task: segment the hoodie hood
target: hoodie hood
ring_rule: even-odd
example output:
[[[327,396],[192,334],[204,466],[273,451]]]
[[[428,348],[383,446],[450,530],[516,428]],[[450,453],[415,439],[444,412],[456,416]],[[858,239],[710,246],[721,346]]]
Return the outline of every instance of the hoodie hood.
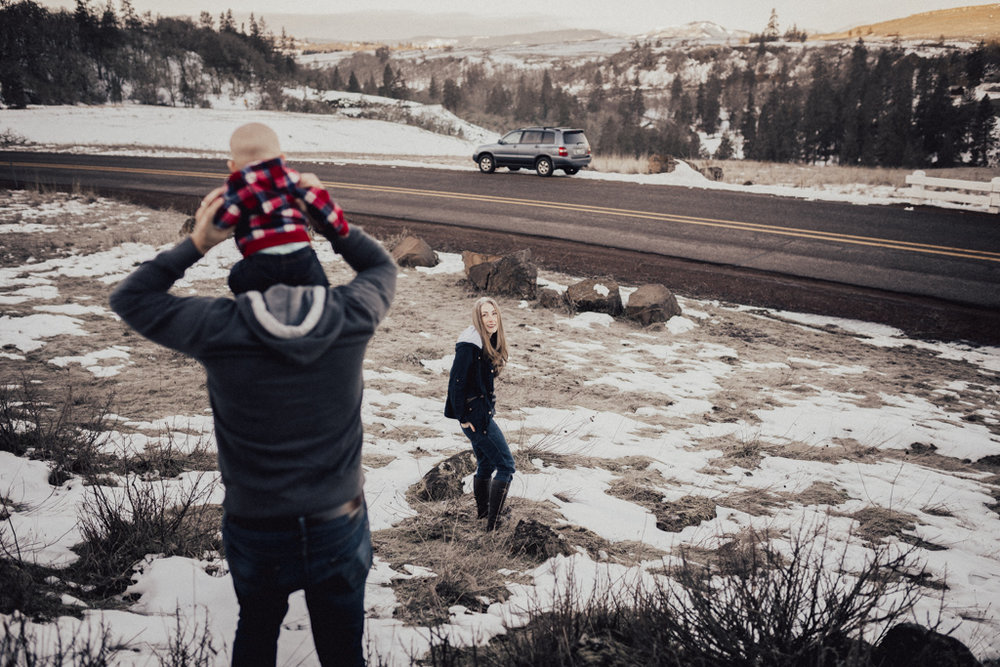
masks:
[[[292,286],[277,284],[265,292],[251,291],[237,296],[238,311],[255,337],[267,347],[289,361],[302,365],[313,362],[338,339],[343,327],[342,304],[334,298],[333,291],[321,286]]]
[[[481,349],[483,346],[482,338],[474,326],[470,325],[460,334],[456,344],[461,343],[469,343],[473,344]]]

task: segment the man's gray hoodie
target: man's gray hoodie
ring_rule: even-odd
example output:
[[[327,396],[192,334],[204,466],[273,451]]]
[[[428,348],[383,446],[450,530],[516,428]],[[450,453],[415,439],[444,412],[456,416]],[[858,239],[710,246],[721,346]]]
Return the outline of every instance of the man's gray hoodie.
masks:
[[[169,294],[170,287],[202,256],[189,238],[140,266],[115,289],[110,298],[111,308],[129,325],[148,339],[193,357],[204,366],[214,420],[220,470],[225,487],[224,510],[232,515],[257,518],[307,515],[331,509],[357,496],[362,491],[361,452],[363,429],[360,416],[363,387],[362,367],[365,349],[394,297],[397,266],[381,245],[355,226],[347,237],[328,237],[334,248],[358,274],[349,284],[331,287],[275,285],[265,293],[249,292],[233,298],[181,297]]]

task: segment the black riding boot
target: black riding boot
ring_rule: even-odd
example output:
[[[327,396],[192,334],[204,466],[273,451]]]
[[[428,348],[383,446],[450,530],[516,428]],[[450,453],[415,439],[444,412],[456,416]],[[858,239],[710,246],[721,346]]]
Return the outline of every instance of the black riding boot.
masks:
[[[488,518],[486,530],[491,531],[495,530],[498,524],[498,519],[506,497],[511,482],[500,482],[493,480],[490,486],[489,493],[489,503]]]
[[[474,475],[473,482],[473,488],[477,509],[477,519],[482,519],[487,518],[489,507],[489,494],[491,478],[480,478]]]

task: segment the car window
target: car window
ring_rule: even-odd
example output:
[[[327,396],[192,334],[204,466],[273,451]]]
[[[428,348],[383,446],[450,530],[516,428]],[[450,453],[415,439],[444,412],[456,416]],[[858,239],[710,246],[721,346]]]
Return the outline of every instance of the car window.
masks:
[[[507,134],[502,137],[501,142],[507,144],[515,144],[520,142],[522,132],[519,129],[518,131],[514,131]]]
[[[567,144],[588,143],[587,142],[585,135],[583,131],[575,131],[571,132],[564,132],[564,142]]]
[[[542,135],[539,143],[544,144],[555,144],[555,132],[542,132],[541,135]]]
[[[540,131],[531,130],[525,131],[521,141],[521,143],[527,143],[534,144],[541,143],[541,139],[543,134],[544,133]]]

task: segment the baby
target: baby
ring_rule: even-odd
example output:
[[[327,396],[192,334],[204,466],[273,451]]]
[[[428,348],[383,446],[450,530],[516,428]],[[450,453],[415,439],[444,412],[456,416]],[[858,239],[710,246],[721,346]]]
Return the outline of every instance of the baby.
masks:
[[[269,127],[260,123],[249,123],[236,128],[230,139],[232,159],[226,161],[231,175],[227,178],[223,204],[215,220],[216,226],[222,229],[234,227],[235,240],[244,258],[231,268],[228,283],[234,294],[250,291],[265,291],[273,284],[329,286],[329,281],[311,245],[308,233],[309,217],[318,228],[329,227],[343,237],[350,232],[343,211],[333,202],[325,189],[300,185],[300,173],[285,166],[277,134]]]

